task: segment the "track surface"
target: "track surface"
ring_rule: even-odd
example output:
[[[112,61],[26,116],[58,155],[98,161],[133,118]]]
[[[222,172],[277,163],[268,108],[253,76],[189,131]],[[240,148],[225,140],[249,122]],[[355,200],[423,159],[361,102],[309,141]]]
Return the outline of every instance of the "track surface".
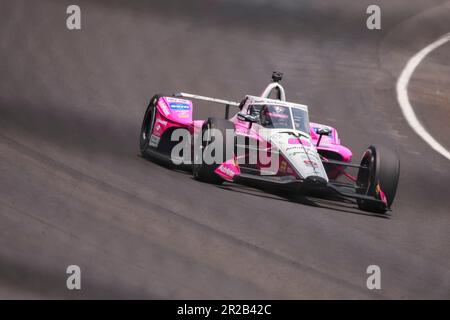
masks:
[[[82,9],[82,31],[69,32],[65,27],[67,1],[38,1],[1,1],[0,6],[0,298],[407,298],[450,298],[450,163],[432,150],[408,127],[397,105],[394,83],[409,57],[450,29],[450,3],[443,1],[376,1],[382,8],[382,31],[370,31],[365,28],[365,9],[375,1],[269,1],[166,1],[77,1]],[[314,198],[307,203],[296,203],[249,188],[228,184],[218,188],[194,181],[189,174],[172,171],[138,157],[138,140],[141,118],[150,95],[159,92],[183,91],[238,100],[246,93],[258,94],[267,83],[273,70],[285,71],[284,85],[289,99],[310,105],[312,120],[336,126],[345,144],[355,150],[355,159],[370,143],[380,143],[398,151],[402,164],[401,180],[391,219],[370,216],[349,205],[338,205]],[[449,148],[449,43],[433,53],[418,68],[410,85],[411,101],[421,121],[440,142]],[[82,291],[67,291],[65,268],[72,263],[82,267]],[[382,269],[382,290],[369,291],[366,287],[366,268],[375,263]],[[198,105],[196,118],[222,114],[220,107]]]

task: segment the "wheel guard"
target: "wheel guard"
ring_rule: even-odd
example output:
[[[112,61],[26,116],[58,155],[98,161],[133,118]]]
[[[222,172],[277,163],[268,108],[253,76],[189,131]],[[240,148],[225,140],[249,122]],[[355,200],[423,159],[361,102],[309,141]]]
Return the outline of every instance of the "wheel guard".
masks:
[[[375,193],[376,191],[376,198],[380,200],[386,205],[387,205],[387,199],[385,195],[380,186],[380,185],[379,181],[376,186]]]
[[[214,172],[224,179],[224,180],[232,182],[235,176],[240,174],[240,169],[237,161],[235,157],[223,163],[216,168]]]

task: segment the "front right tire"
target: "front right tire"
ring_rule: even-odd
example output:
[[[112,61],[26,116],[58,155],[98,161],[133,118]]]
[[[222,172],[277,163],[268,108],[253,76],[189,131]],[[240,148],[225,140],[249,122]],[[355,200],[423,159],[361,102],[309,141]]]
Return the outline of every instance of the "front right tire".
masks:
[[[400,163],[397,154],[381,146],[369,146],[363,155],[361,162],[361,166],[366,168],[359,169],[356,185],[358,193],[374,197],[380,200],[380,189],[382,190],[386,198],[387,204],[383,204],[362,200],[357,201],[359,208],[366,211],[378,213],[385,213],[394,201],[398,184],[400,172]]]

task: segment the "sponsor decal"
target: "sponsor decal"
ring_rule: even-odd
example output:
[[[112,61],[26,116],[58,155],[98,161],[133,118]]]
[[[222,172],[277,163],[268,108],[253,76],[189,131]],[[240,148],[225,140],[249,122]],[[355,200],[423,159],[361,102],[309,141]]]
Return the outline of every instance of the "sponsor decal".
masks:
[[[190,106],[189,104],[179,103],[170,103],[170,107],[172,110],[179,111],[186,111],[190,110]]]
[[[229,168],[224,166],[220,166],[219,169],[219,171],[230,177],[233,177],[235,175],[234,171]]]
[[[303,148],[300,146],[290,146],[292,147],[288,147],[287,146],[286,151],[296,150],[300,150],[303,151]]]
[[[160,137],[165,129],[168,123],[167,121],[163,120],[158,116],[155,122],[155,125],[152,134],[156,136]]]
[[[280,172],[286,172],[288,166],[287,165],[286,161],[282,160],[280,166]]]
[[[215,174],[216,173],[224,179],[228,181],[232,181],[235,175],[239,175],[240,174],[240,170],[238,164],[238,162],[236,158],[234,158],[223,163],[215,170]]]
[[[286,148],[286,153],[288,157],[292,157],[297,155],[300,154],[305,154],[305,153],[304,149],[300,146],[291,146]]]
[[[308,159],[309,160],[304,160],[305,165],[317,168],[318,166],[319,165],[315,162]]]
[[[164,120],[157,118],[156,121],[157,123],[163,126],[166,126],[168,122]]]
[[[176,103],[189,104],[192,102],[189,100],[183,99],[172,97],[166,97],[166,100],[170,103]]]
[[[159,100],[158,104],[159,106],[162,110],[165,116],[167,116],[171,113],[170,112],[169,108],[168,108],[166,103],[162,100]]]
[[[185,119],[190,117],[190,114],[187,112],[180,112],[177,114],[178,118]]]
[[[149,145],[153,147],[157,147],[160,141],[160,137],[159,137],[155,135],[151,135],[151,136],[150,140]]]
[[[385,195],[380,186],[380,183],[378,182],[375,189],[376,194],[378,199],[382,201],[387,205],[387,199]]]
[[[288,140],[288,144],[302,144],[306,147],[310,147],[311,145],[308,140],[304,139],[296,138],[289,138]]]
[[[289,138],[288,140],[288,144],[300,144],[300,139],[296,138]]]
[[[311,145],[309,141],[305,139],[301,139],[302,144],[306,147],[311,147]]]

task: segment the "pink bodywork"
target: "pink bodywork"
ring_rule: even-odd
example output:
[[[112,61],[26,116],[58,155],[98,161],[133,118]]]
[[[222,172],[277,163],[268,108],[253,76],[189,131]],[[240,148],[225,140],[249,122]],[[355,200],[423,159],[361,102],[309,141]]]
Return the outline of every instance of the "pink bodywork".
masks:
[[[326,159],[331,160],[335,160],[350,163],[352,159],[352,153],[350,149],[342,145],[338,136],[337,130],[332,127],[316,123],[310,123],[310,133],[311,139],[314,144],[317,144],[320,136],[316,132],[317,129],[326,127],[330,130],[330,134],[327,136],[323,135],[317,148],[318,152]],[[350,176],[346,171],[344,166],[338,166],[334,165],[327,169],[327,174],[330,179],[337,179],[339,176],[344,175],[349,179],[354,180],[354,177]]]
[[[223,163],[218,167],[216,168],[214,172],[227,181],[232,181],[235,176],[240,174],[240,169],[236,158],[233,158]]]
[[[352,154],[351,150],[341,144],[340,140],[338,137],[337,131],[335,128],[328,126],[310,122],[310,133],[311,139],[315,145],[319,139],[319,135],[316,133],[316,129],[325,127],[331,130],[330,136],[322,136],[322,138],[319,147],[317,147],[318,151],[328,151],[340,155],[341,158],[340,161],[349,162],[352,160]]]
[[[192,101],[184,99],[180,99],[171,97],[162,97],[158,100],[157,107],[158,111],[156,116],[155,125],[153,129],[152,134],[158,137],[161,137],[165,131],[171,128],[183,128],[188,130],[192,134],[196,134],[201,131],[201,128],[204,122],[203,120],[192,120],[193,106]]]

